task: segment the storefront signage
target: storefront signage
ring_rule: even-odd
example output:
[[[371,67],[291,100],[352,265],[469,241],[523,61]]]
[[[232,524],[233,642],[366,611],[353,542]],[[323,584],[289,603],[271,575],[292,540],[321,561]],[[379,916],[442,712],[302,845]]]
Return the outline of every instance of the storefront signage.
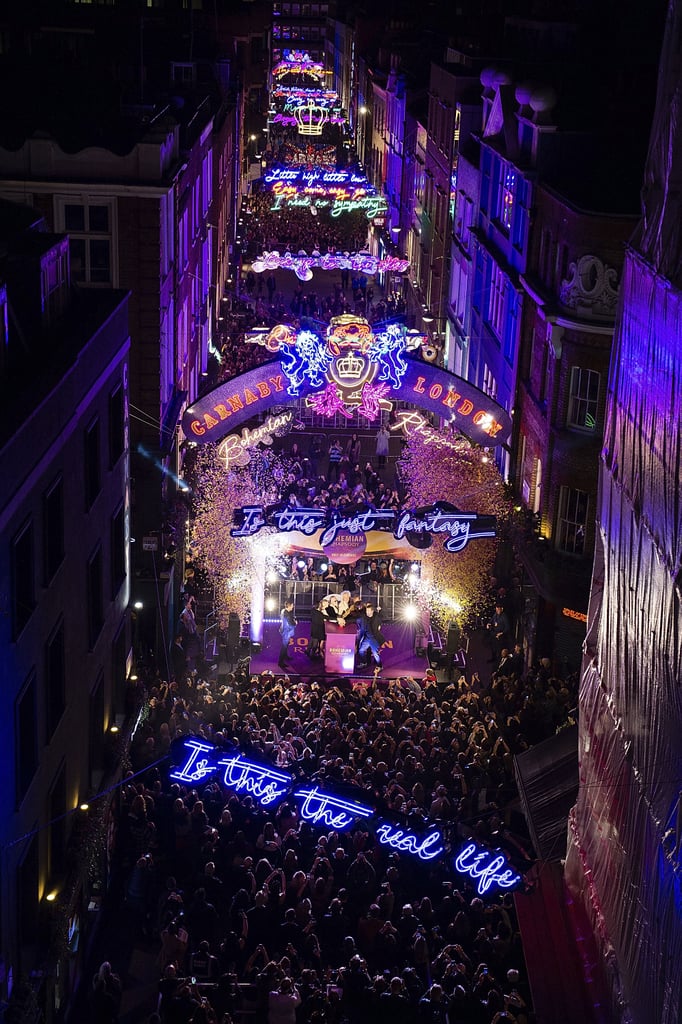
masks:
[[[492,889],[508,889],[518,887],[521,883],[523,877],[512,870],[506,857],[501,850],[491,851],[472,842],[463,849],[453,862],[455,868],[460,874],[464,874],[476,881],[479,895],[484,896]]]
[[[251,457],[250,450],[260,444],[271,446],[274,437],[283,435],[290,429],[294,419],[293,412],[285,412],[278,415],[268,416],[264,423],[254,429],[244,428],[239,435],[230,433],[220,444],[217,453],[224,463],[224,467],[227,471],[234,466],[243,466],[249,464]]]
[[[564,616],[583,623],[587,623],[587,614],[565,607],[562,609],[562,613]]]
[[[511,419],[508,413],[481,391],[447,371],[408,356],[413,345],[420,343],[421,335],[413,336],[402,323],[386,323],[374,329],[366,319],[349,313],[332,319],[323,337],[308,328],[295,332],[289,325],[279,324],[266,331],[253,332],[246,340],[262,345],[277,358],[222,384],[199,399],[185,411],[182,423],[186,438],[196,442],[219,441],[242,424],[272,408],[293,403],[303,397],[318,414],[328,418],[338,413],[349,418],[356,412],[370,422],[376,421],[382,410],[391,410],[394,401],[407,402],[447,420],[450,429],[445,432],[435,431],[419,413],[400,410],[394,429],[419,433],[433,445],[454,430],[487,448],[505,442],[511,433]],[[268,267],[261,264],[259,272]]]
[[[325,508],[298,508],[275,506],[267,509],[253,505],[234,510],[234,524],[230,534],[235,537],[253,536],[266,525],[273,525],[281,532],[300,532],[309,537],[322,529],[318,543],[325,549],[334,542],[339,533],[364,535],[373,530],[390,530],[397,539],[428,535],[449,534],[444,546],[447,551],[454,553],[462,551],[470,540],[494,537],[496,533],[495,517],[460,512],[445,502],[439,502],[432,506],[416,511],[402,511],[368,508],[348,514]]]

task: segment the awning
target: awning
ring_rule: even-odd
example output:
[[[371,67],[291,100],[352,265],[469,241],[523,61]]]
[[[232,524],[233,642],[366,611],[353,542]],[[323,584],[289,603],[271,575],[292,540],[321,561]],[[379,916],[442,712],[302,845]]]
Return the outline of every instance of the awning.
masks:
[[[516,780],[523,810],[538,859],[549,861],[564,857],[566,853],[568,815],[578,796],[578,726],[570,726],[514,758]]]
[[[180,416],[182,410],[187,398],[187,392],[183,390],[179,391],[176,390],[168,405],[162,421],[160,435],[160,453],[162,457],[169,454],[173,445],[173,440]]]

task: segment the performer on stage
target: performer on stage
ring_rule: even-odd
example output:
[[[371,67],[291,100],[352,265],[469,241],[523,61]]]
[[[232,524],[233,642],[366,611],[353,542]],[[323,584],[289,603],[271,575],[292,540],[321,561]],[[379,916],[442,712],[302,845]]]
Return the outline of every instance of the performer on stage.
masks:
[[[317,605],[312,607],[311,614],[310,643],[309,645],[308,654],[311,659],[319,657],[324,654],[325,634],[325,629],[324,598]]]
[[[287,669],[288,657],[288,647],[290,640],[294,638],[295,633],[296,619],[293,612],[294,606],[293,600],[289,599],[285,603],[280,616],[280,634],[282,639],[278,662],[279,667],[283,669]]]
[[[380,650],[382,639],[380,632],[380,624],[373,605],[367,604],[358,619],[358,653],[361,658],[370,651],[375,665],[381,668]]]

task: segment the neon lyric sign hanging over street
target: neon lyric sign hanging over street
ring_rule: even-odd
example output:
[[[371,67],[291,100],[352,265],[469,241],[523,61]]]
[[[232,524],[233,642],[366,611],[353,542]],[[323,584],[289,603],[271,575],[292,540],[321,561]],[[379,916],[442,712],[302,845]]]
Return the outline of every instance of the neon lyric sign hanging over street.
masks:
[[[313,277],[312,268],[318,267],[324,270],[348,269],[371,277],[379,273],[405,273],[409,268],[409,261],[395,257],[380,258],[368,253],[331,253],[321,254],[317,252],[308,255],[303,251],[293,254],[289,251],[282,254],[276,251],[262,253],[252,264],[252,270],[257,273],[281,269],[292,270],[301,281],[309,281]]]
[[[362,535],[373,530],[390,530],[397,539],[407,539],[444,534],[448,535],[443,547],[450,553],[458,553],[466,547],[470,540],[494,537],[496,533],[495,517],[460,512],[443,501],[430,507],[414,511],[401,511],[368,508],[346,514],[333,509],[317,508],[294,508],[287,506],[274,506],[268,509],[253,505],[234,510],[234,525],[230,532],[233,537],[251,537],[268,525],[275,526],[279,532],[300,532],[309,537],[322,530],[319,541],[322,548],[332,544],[340,532],[355,535]]]
[[[491,851],[472,842],[463,849],[453,861],[453,865],[456,871],[474,880],[477,884],[477,893],[482,896],[492,894],[491,890],[500,889],[506,890],[519,887],[522,881],[522,876],[511,869],[505,855],[501,850]]]
[[[410,403],[447,420],[450,427],[486,448],[506,441],[511,433],[511,418],[503,408],[465,380],[418,359],[408,358],[408,354],[423,343],[423,336],[407,330],[404,324],[388,322],[374,327],[363,317],[346,314],[332,319],[323,336],[310,329],[296,330],[282,323],[266,330],[253,331],[245,340],[265,347],[276,358],[211,390],[186,410],[182,423],[186,438],[196,442],[219,441],[240,425],[276,406],[292,404],[302,398],[319,416],[330,417],[337,413],[349,419],[356,413],[372,423],[397,400]],[[417,420],[401,414],[399,423],[404,432],[428,430],[423,417]],[[436,443],[436,433],[428,435]]]
[[[308,168],[303,167],[292,168],[272,166],[262,178],[263,184],[271,188],[278,183],[283,183],[300,188],[315,186],[339,186],[352,188],[363,187],[368,190],[372,187],[366,176],[357,172],[345,169],[329,171],[318,167]]]
[[[408,827],[405,823],[378,817],[375,806],[351,798],[346,794],[309,783],[298,785],[288,772],[246,757],[237,750],[218,748],[196,737],[184,737],[173,742],[170,753],[171,765],[169,778],[194,789],[222,770],[224,786],[242,797],[251,796],[267,810],[274,811],[276,805],[286,798],[299,802],[301,819],[316,827],[343,831],[359,826],[370,830],[381,847],[428,862],[433,861],[446,854],[448,848],[441,830],[425,822],[421,831]],[[479,895],[493,895],[495,889],[509,889],[521,883],[521,876],[512,871],[501,850],[490,851],[471,842],[451,863],[458,872],[477,880]]]

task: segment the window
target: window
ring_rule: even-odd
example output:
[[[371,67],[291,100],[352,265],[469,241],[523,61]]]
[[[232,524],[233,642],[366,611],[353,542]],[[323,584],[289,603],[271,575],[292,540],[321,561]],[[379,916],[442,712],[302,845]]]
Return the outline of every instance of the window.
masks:
[[[499,266],[493,262],[492,266],[489,296],[488,319],[490,325],[498,338],[503,337],[505,309],[506,276]]]
[[[78,203],[66,201],[56,213],[59,227],[60,211],[64,230],[69,234],[70,268],[72,280],[79,283],[109,285],[113,283],[112,266],[112,233],[113,212],[111,203],[92,202]]]
[[[597,423],[597,407],[600,385],[600,374],[595,371],[573,367],[571,373],[568,417],[568,425],[586,431],[594,431]]]
[[[104,745],[102,741],[104,729],[104,679],[102,674],[100,673],[89,701],[89,731],[88,735],[89,767],[91,779],[94,783],[93,774],[104,769]]]
[[[94,648],[104,622],[103,601],[102,556],[101,546],[99,546],[88,561],[86,585],[89,647]]]
[[[23,799],[34,776],[38,765],[36,678],[34,673],[32,673],[17,700],[15,707],[16,795],[18,804]]]
[[[570,554],[583,555],[585,546],[585,530],[587,521],[588,505],[588,494],[583,491],[566,487],[561,487],[560,492],[558,516],[557,549]]]
[[[35,607],[35,597],[33,523],[28,521],[12,541],[12,595],[13,637],[16,639],[25,627]]]
[[[68,247],[66,241],[61,245],[55,246],[46,256],[41,263],[41,289],[42,309],[45,320],[49,323],[59,316],[65,308],[68,296]]]
[[[26,852],[17,870],[16,877],[17,919],[21,921],[21,935],[23,943],[30,944],[37,942],[39,935],[40,918],[39,907],[39,861],[38,836],[33,836]]]
[[[125,449],[125,427],[124,404],[124,393],[123,384],[119,384],[109,397],[109,459],[111,469],[115,465]]]
[[[113,516],[111,522],[111,577],[112,599],[116,596],[126,576],[125,516],[125,511],[122,504]]]
[[[505,230],[509,232],[511,228],[514,208],[516,187],[516,172],[512,166],[501,162],[500,171],[498,217],[500,223]]]
[[[100,468],[100,440],[99,419],[95,418],[85,432],[84,443],[85,502],[87,511],[91,508],[101,489]]]
[[[45,682],[47,743],[51,740],[64,711],[65,705],[64,625],[62,620],[47,641],[45,656]]]
[[[497,382],[493,372],[486,363],[484,367],[482,390],[494,400],[497,398]]]
[[[64,538],[64,517],[63,484],[61,476],[45,495],[43,503],[44,531],[44,575],[45,585],[49,584],[55,575],[63,560],[65,551]]]

